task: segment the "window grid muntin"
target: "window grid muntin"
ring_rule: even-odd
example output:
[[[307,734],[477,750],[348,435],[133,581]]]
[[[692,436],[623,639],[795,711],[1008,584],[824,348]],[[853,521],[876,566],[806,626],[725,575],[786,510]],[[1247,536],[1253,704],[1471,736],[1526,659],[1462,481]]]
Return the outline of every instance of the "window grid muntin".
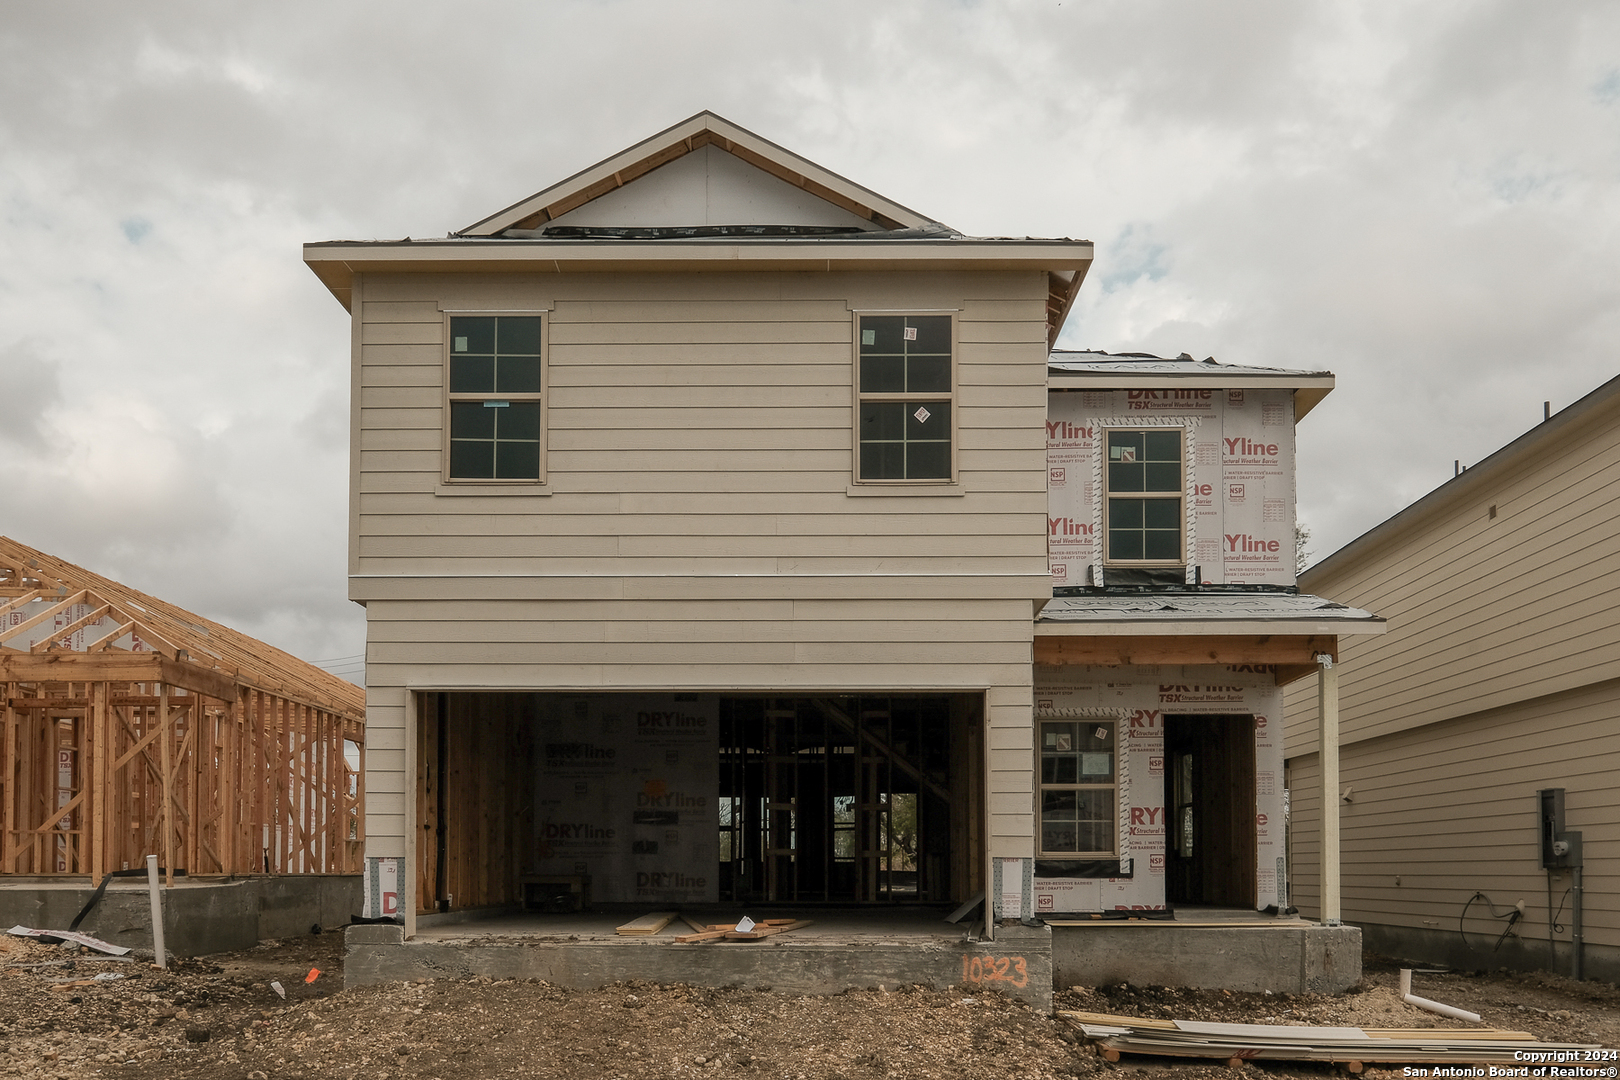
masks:
[[[530,312],[488,313],[446,313],[446,410],[444,479],[456,482],[539,483],[544,481],[546,426],[544,412],[545,396],[544,315]]]
[[[949,313],[857,313],[855,359],[855,478],[856,482],[905,484],[954,482],[956,474],[955,317]],[[905,337],[908,328],[915,331],[914,342]]]

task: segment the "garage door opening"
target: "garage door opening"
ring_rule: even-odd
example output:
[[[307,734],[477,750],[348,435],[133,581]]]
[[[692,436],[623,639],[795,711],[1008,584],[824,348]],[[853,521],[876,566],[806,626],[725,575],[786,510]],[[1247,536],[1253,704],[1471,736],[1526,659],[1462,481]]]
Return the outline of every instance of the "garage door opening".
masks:
[[[832,694],[808,696],[697,694],[422,693],[417,698],[417,913],[555,902],[559,907],[706,903],[882,905],[958,902],[982,887],[983,698],[981,694]]]

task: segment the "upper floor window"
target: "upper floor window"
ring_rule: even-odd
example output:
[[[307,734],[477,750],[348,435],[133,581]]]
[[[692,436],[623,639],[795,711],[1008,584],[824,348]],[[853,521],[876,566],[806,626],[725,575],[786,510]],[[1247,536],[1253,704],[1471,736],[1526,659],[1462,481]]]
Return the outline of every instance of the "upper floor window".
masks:
[[[458,315],[450,317],[448,367],[446,381],[449,413],[446,479],[519,482],[536,482],[542,478],[544,431],[543,397],[544,383],[542,318],[537,315]]]
[[[1184,433],[1180,428],[1150,428],[1141,430],[1107,430],[1104,453],[1106,562],[1113,565],[1177,566],[1185,564]]]
[[[856,479],[860,481],[952,481],[955,475],[953,317],[945,314],[867,314],[858,316],[857,429]]]

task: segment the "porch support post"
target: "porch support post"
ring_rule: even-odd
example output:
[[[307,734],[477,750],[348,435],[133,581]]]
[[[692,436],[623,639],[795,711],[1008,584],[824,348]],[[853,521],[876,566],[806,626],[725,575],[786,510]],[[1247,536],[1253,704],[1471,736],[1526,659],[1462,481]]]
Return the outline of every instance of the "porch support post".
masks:
[[[1318,654],[1318,730],[1320,777],[1320,916],[1324,924],[1337,927],[1341,921],[1340,870],[1339,771],[1339,713],[1338,674],[1330,654]]]

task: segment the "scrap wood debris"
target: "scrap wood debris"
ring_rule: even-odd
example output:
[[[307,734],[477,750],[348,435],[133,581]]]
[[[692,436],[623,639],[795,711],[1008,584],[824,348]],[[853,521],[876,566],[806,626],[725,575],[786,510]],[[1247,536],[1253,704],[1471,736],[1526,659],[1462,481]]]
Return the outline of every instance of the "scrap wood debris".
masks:
[[[688,917],[682,917],[693,933],[676,936],[675,941],[682,943],[696,943],[726,940],[733,941],[756,941],[812,925],[814,920],[778,919],[769,919],[757,921],[748,920],[749,930],[739,929],[743,922],[712,924],[700,923]]]
[[[1058,1015],[1081,1029],[1107,1061],[1116,1062],[1124,1054],[1224,1059],[1233,1067],[1247,1060],[1318,1061],[1345,1064],[1351,1072],[1360,1072],[1365,1064],[1499,1064],[1520,1065],[1529,1060],[1557,1060],[1542,1054],[1599,1050],[1599,1045],[1543,1042],[1526,1032],[1485,1029],[1371,1029],[1301,1025],[1240,1024],[1148,1019],[1061,1010]]]

